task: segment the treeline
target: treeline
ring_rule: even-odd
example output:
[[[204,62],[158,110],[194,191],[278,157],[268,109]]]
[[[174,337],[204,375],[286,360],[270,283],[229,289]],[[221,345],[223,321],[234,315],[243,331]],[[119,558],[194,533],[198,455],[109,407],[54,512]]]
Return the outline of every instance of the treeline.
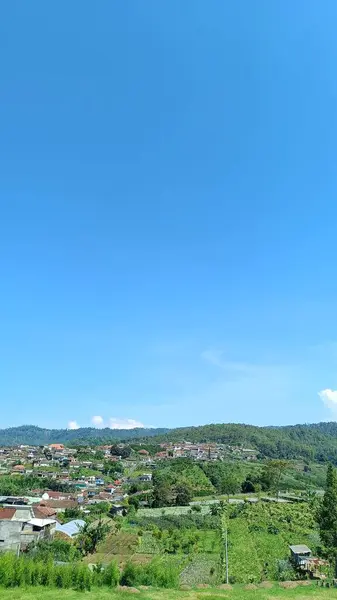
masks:
[[[30,425],[10,428],[0,430],[0,446],[13,446],[22,444],[27,445],[41,446],[53,443],[61,443],[69,445],[86,445],[93,446],[113,442],[148,437],[164,434],[169,430],[166,428],[149,429],[141,428],[137,428],[132,430],[112,429],[108,428],[98,429],[91,427],[74,430],[62,429],[45,429]]]
[[[273,459],[265,462],[264,466],[247,473],[241,462],[236,464],[219,461],[195,463],[192,459],[172,459],[163,462],[154,470],[150,489],[148,490],[147,499],[148,504],[153,507],[178,506],[188,506],[195,496],[205,496],[218,494],[231,495],[241,492],[250,493],[265,491],[278,493],[281,489],[287,488],[285,477],[290,467],[288,461]],[[142,496],[134,494],[129,496],[129,504],[138,508]],[[135,491],[130,489],[131,493]]]
[[[52,560],[45,561],[23,556],[17,557],[12,553],[5,553],[0,555],[0,586],[7,588],[34,586],[43,586],[49,588],[68,588],[82,591],[89,590],[93,587],[114,587],[118,585],[132,587],[141,585],[168,588],[178,587],[179,577],[179,572],[177,568],[156,558],[146,565],[138,565],[128,562],[121,571],[114,561],[105,567],[98,565],[91,571],[87,565],[77,562],[60,565],[54,564]]]
[[[30,495],[31,490],[43,488],[54,491],[67,492],[71,493],[76,489],[70,484],[61,482],[52,478],[43,478],[31,475],[23,476],[25,475],[17,475],[13,476],[7,475],[2,475],[0,478],[0,496],[13,496],[25,494]]]
[[[143,447],[152,451],[158,448],[158,444],[165,442],[178,443],[184,441],[189,441],[193,443],[206,443],[213,442],[227,446],[255,449],[261,458],[304,459],[309,461],[330,462],[337,465],[337,422],[310,424],[280,427],[260,427],[242,424],[214,424],[197,427],[189,427],[170,430],[166,429],[147,429],[121,430],[86,428],[81,428],[77,430],[53,430],[43,429],[33,426],[25,426],[0,430],[0,445],[9,445],[24,444],[41,445],[60,442],[70,445],[80,445],[93,446],[103,444],[122,442],[129,442],[135,452]]]

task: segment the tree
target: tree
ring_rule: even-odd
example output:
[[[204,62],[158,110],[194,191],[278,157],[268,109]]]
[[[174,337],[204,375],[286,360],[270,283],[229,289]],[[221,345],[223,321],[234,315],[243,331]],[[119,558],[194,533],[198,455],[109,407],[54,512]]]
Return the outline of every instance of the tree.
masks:
[[[107,536],[110,531],[110,526],[106,523],[100,518],[98,522],[92,524],[86,523],[80,530],[77,540],[77,545],[79,549],[84,556],[95,553],[99,544],[100,543],[105,540]]]
[[[320,529],[320,536],[330,555],[335,561],[335,570],[337,576],[337,477],[336,470],[329,464],[327,471],[326,487],[324,497],[318,512],[317,517]]]
[[[192,494],[192,490],[191,486],[187,483],[182,482],[177,484],[176,489],[175,487],[176,498],[175,502],[177,506],[188,506],[192,500],[193,495]]]
[[[228,497],[232,494],[234,494],[238,492],[240,488],[240,483],[238,479],[235,475],[234,473],[227,473],[221,481],[221,492],[227,495]]]
[[[110,453],[113,456],[119,456],[122,458],[128,458],[130,455],[132,451],[131,447],[126,445],[117,445],[115,444],[111,446]]]
[[[173,492],[172,487],[169,482],[159,482],[154,485],[153,498],[153,507],[163,507],[172,505],[174,502],[174,496]]]
[[[66,508],[64,512],[64,518],[66,522],[70,520],[72,520],[80,518],[84,515],[79,507],[68,507],[70,508]]]
[[[280,489],[280,483],[283,475],[288,465],[287,461],[283,460],[270,460],[265,466],[262,472],[260,480],[261,481],[262,489],[274,491],[278,496]]]

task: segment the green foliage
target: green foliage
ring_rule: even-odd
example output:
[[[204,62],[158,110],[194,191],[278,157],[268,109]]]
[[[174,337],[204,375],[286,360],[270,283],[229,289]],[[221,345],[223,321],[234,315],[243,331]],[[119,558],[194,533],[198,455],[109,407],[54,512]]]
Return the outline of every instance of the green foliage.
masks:
[[[290,578],[292,570],[281,569],[280,565],[288,565],[290,544],[308,544],[315,553],[319,543],[314,514],[308,504],[283,504],[259,502],[253,505],[243,504],[238,507],[230,508],[228,525],[229,567],[229,572],[235,582],[240,583],[258,582],[264,579],[287,579],[287,573]]]
[[[33,475],[18,475],[12,476],[2,475],[0,478],[0,495],[8,496],[29,493],[33,489],[41,487],[41,478]],[[75,488],[68,484],[61,483],[60,481],[50,478],[43,478],[43,486],[47,489],[55,491],[72,492]]]
[[[54,565],[51,559],[43,560],[37,557],[32,558],[25,556],[17,557],[11,553],[0,554],[0,585],[3,587],[10,587],[39,586],[65,588],[71,588],[83,590],[89,590],[91,586],[92,576],[90,570],[85,565],[76,562],[63,565]]]
[[[105,540],[107,536],[111,529],[109,523],[103,522],[101,519],[97,522],[93,523],[87,523],[82,527],[78,536],[76,540],[76,544],[79,550],[84,556],[95,553],[99,544]]]
[[[170,563],[167,563],[157,558],[145,565],[139,565],[129,562],[126,564],[121,575],[120,584],[131,587],[143,585],[164,588],[173,588],[178,587],[179,581],[179,569]]]
[[[47,561],[52,560],[64,562],[73,562],[80,559],[81,555],[77,548],[70,542],[60,539],[56,539],[49,541],[39,541],[39,542],[30,544],[27,550],[27,554],[38,561]]]
[[[113,456],[119,456],[124,459],[129,457],[131,455],[132,449],[130,446],[122,444],[123,445],[117,444],[113,444],[110,450],[110,454]]]
[[[151,441],[162,442],[166,441],[173,442],[179,442],[186,440],[195,443],[203,443],[214,442],[237,447],[248,447],[256,449],[261,458],[284,459],[289,460],[302,458],[309,461],[330,462],[337,464],[337,422],[310,424],[281,427],[261,427],[239,424],[214,424],[197,427],[190,427],[174,429],[163,435],[156,437]]]
[[[156,507],[177,505],[182,506],[188,505],[194,495],[207,494],[214,492],[213,486],[202,468],[193,461],[186,459],[179,459],[165,462],[156,469],[153,474],[153,506]]]
[[[103,473],[104,473],[116,478],[122,475],[124,471],[123,463],[120,461],[113,462],[107,461],[104,462]]]
[[[320,536],[327,549],[329,554],[335,558],[336,564],[336,573],[337,571],[337,474],[335,469],[329,464],[327,471],[326,489],[322,503],[318,510],[317,517],[320,529]]]
[[[116,562],[112,562],[104,569],[103,574],[103,583],[108,586],[111,587],[115,587],[118,585],[120,578],[120,573]]]
[[[19,426],[0,430],[0,445],[7,446],[13,446],[22,444],[33,445],[45,445],[53,443],[61,443],[73,446],[76,445],[81,446],[86,445],[95,446],[113,441],[129,440],[139,438],[149,437],[166,433],[169,429],[161,428],[157,429],[141,428],[122,430],[114,430],[109,428],[105,428],[98,430],[92,427],[85,428],[81,428],[77,430],[62,429],[56,430],[45,429],[34,426]]]

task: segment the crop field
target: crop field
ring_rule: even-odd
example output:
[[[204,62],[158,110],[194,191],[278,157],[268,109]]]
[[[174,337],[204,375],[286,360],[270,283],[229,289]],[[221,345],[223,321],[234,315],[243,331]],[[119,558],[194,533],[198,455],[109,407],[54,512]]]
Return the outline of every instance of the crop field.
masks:
[[[236,518],[227,519],[228,527],[228,539],[229,573],[232,581],[241,583],[256,582],[263,580],[273,580],[282,576],[281,569],[290,571],[292,566],[288,564],[289,544],[307,544],[314,553],[319,542],[319,538],[311,512],[306,504],[297,505],[285,504],[281,505],[260,503],[255,505],[242,507],[242,510],[234,509],[237,513]]]
[[[137,516],[142,517],[159,517],[164,515],[173,516],[188,515],[191,511],[191,506],[175,506],[171,507],[159,508],[141,509],[137,510]],[[200,504],[201,510],[200,514],[208,514],[210,511],[210,507],[209,503]]]
[[[207,510],[191,514],[188,506],[162,509],[141,509],[125,523],[120,531],[112,533],[104,543],[100,545],[96,554],[87,558],[85,562],[105,564],[115,559],[121,566],[130,560],[140,563],[147,563],[155,556],[160,556],[165,560],[175,561],[181,568],[181,583],[192,586],[203,584],[214,585],[221,582],[221,556],[224,552],[219,516],[211,515]],[[256,504],[245,504],[229,507],[226,519],[228,530],[228,552],[229,576],[231,584],[255,584],[266,581],[293,579],[296,575],[289,561],[289,544],[307,544],[315,554],[320,541],[309,505],[305,503],[297,504],[279,504],[260,502]]]

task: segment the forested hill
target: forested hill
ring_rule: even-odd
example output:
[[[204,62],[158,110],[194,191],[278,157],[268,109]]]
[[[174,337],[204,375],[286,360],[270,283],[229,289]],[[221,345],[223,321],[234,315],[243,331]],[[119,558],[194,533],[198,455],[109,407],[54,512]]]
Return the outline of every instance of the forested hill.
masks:
[[[107,443],[111,441],[149,437],[166,433],[169,430],[164,428],[150,429],[139,428],[130,430],[115,429],[105,428],[101,429],[93,428],[80,428],[75,430],[61,429],[46,429],[28,425],[10,428],[0,430],[0,445],[5,446],[11,446],[20,444],[35,445],[45,445],[53,443],[76,444],[92,444]]]
[[[0,430],[0,445],[10,445],[23,444],[38,445],[54,443],[77,444],[96,444],[113,442],[117,440],[124,441],[137,439],[144,441],[149,438],[154,442],[176,442],[189,441],[195,443],[215,442],[233,446],[238,446],[256,449],[261,457],[294,459],[299,458],[324,462],[330,461],[337,465],[337,423],[333,422],[328,423],[324,423],[277,427],[262,427],[240,424],[214,424],[201,426],[172,429],[139,429],[128,430],[85,428],[75,430],[59,429],[44,429],[33,426],[23,426]]]
[[[310,424],[276,427],[260,427],[242,424],[214,424],[195,427],[180,428],[171,430],[163,436],[158,436],[155,441],[167,441],[178,442],[184,440],[195,443],[214,442],[230,445],[256,449],[259,454],[263,457],[292,459],[301,458],[318,461],[330,461],[337,464],[337,422],[323,422],[316,424]]]

